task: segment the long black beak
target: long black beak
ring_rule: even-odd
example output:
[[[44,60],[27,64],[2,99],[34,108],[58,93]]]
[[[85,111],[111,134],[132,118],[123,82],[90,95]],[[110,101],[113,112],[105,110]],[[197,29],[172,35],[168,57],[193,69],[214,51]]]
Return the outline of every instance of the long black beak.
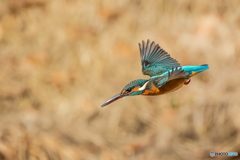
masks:
[[[104,103],[101,107],[103,107],[110,104],[111,103],[117,100],[126,96],[127,95],[123,94],[120,93],[116,95]]]

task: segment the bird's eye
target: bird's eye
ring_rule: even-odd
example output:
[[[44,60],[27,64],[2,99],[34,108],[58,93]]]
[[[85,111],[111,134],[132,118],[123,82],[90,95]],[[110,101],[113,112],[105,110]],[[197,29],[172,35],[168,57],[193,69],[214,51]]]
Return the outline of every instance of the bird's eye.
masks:
[[[128,88],[128,90],[127,88],[125,92],[127,93],[130,93],[132,89],[131,88]]]

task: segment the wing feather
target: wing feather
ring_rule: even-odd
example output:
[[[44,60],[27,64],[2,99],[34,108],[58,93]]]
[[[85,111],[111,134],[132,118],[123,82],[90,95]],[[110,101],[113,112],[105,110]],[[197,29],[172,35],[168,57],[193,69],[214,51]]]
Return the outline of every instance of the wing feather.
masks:
[[[165,51],[157,44],[156,45],[154,41],[152,42],[151,43],[148,39],[146,44],[145,41],[142,41],[142,45],[139,43],[140,54],[141,58],[142,67],[142,71],[144,75],[148,75],[152,77],[152,76],[159,75],[173,68],[174,67],[180,67],[180,64],[175,59],[171,58],[169,54]]]
[[[163,76],[159,76],[152,79],[150,79],[151,84],[152,83],[158,88],[162,86],[169,81],[180,78],[184,79],[188,79],[190,77],[188,73],[184,71],[181,67],[174,67],[176,68],[172,68],[169,72],[168,70],[168,74]]]
[[[189,74],[186,72],[181,68],[172,68],[172,70],[168,72],[168,81],[179,78],[188,79],[189,78]]]

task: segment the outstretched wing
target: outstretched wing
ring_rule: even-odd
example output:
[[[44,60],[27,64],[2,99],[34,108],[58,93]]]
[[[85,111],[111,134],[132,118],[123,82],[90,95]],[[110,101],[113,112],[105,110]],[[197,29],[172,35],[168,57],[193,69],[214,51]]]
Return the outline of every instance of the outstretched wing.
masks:
[[[153,84],[158,88],[162,86],[169,81],[180,78],[184,79],[188,79],[190,77],[188,73],[184,71],[181,67],[175,67],[177,68],[172,68],[169,72],[168,70],[168,75],[156,77],[157,78],[150,79],[150,82],[151,80]]]
[[[142,71],[144,75],[148,75],[151,77],[157,75],[159,75],[173,68],[174,67],[180,67],[180,64],[175,59],[171,58],[169,54],[165,51],[157,44],[156,45],[154,41],[152,42],[151,43],[149,39],[147,42],[147,45],[143,40],[142,42],[142,46],[139,42],[140,56],[141,54]]]

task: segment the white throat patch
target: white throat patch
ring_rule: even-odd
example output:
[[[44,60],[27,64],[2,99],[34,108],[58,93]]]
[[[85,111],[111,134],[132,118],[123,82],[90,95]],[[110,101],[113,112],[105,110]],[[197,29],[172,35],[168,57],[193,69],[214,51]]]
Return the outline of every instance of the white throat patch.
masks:
[[[140,91],[144,90],[149,82],[148,80],[140,89],[139,87],[139,91]]]

